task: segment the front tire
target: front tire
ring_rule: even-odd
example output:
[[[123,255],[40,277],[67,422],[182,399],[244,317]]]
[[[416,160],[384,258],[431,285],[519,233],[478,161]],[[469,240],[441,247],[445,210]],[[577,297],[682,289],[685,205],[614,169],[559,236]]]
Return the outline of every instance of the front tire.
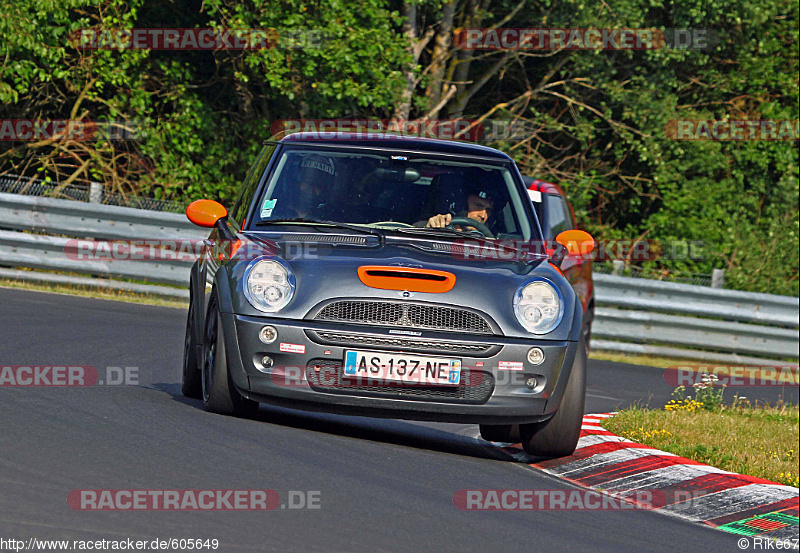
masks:
[[[215,292],[209,302],[204,335],[203,350],[203,366],[201,377],[203,405],[206,410],[213,413],[243,417],[253,416],[258,411],[258,403],[242,397],[236,389],[231,379],[227,361],[227,354],[223,335],[221,318]]]
[[[186,328],[184,347],[182,378],[182,392],[184,396],[188,398],[199,399],[202,397],[201,371],[198,363],[196,343],[194,329],[194,302],[190,300]]]
[[[573,453],[579,440],[585,405],[586,375],[586,365],[587,361],[586,348],[582,337],[575,352],[575,357],[563,398],[555,414],[548,420],[538,423],[520,425],[521,442],[526,452],[531,455],[552,458],[568,456]]]

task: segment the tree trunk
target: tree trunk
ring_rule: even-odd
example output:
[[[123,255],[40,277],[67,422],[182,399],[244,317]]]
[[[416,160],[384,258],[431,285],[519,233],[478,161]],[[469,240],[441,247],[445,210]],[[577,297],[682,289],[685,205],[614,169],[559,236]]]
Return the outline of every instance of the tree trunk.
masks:
[[[429,82],[426,90],[425,97],[428,103],[428,110],[440,103],[443,94],[445,69],[449,57],[453,34],[453,21],[458,0],[451,0],[443,6],[439,27],[434,38],[434,46],[432,54],[432,60],[429,69]]]

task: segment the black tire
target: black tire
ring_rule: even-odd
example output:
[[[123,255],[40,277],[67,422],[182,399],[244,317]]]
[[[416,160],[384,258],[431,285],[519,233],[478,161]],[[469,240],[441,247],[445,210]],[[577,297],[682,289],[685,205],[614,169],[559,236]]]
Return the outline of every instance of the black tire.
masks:
[[[479,427],[481,437],[485,440],[494,442],[513,443],[520,443],[520,438],[519,425],[487,425],[481,424]]]
[[[580,435],[585,403],[586,375],[586,349],[582,337],[577,349],[571,372],[560,406],[554,415],[549,419],[540,423],[520,425],[521,442],[526,452],[531,455],[552,458],[568,456],[574,452]]]
[[[193,312],[194,308],[193,301],[190,300],[190,304],[188,312],[185,337],[184,348],[182,378],[182,394],[188,398],[198,399],[202,398],[202,393],[201,372],[197,357],[196,341],[194,337],[193,320]]]
[[[205,327],[203,346],[203,364],[201,375],[202,398],[205,410],[213,413],[243,417],[251,417],[258,411],[258,403],[243,397],[235,388],[230,376],[224,340],[221,330],[221,319],[216,298],[216,294],[212,293],[209,303]]]

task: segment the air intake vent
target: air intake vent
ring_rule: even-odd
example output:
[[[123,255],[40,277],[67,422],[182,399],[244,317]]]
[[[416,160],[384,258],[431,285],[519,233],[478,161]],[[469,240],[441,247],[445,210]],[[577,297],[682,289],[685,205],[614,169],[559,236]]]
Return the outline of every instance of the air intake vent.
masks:
[[[456,283],[456,277],[452,273],[437,270],[386,266],[363,266],[358,268],[357,273],[362,283],[373,288],[395,290],[405,290],[417,292],[436,293],[444,293],[450,291]]]
[[[343,244],[364,245],[368,244],[365,236],[347,235],[325,234],[285,234],[280,236],[280,240],[291,242],[306,242],[329,243]]]

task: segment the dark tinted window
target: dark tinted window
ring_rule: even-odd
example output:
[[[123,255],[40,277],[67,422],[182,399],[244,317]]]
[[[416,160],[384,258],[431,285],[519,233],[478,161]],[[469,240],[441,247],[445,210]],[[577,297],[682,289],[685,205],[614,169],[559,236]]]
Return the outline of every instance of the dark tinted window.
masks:
[[[392,151],[352,151],[346,148],[316,148],[304,145],[284,148],[275,159],[274,168],[260,198],[251,223],[303,218],[372,226],[390,231],[407,226],[423,226],[434,215],[449,213],[456,217],[465,217],[477,202],[488,201],[491,205],[486,223],[493,235],[512,235],[531,240],[535,231],[531,226],[524,205],[525,197],[520,197],[509,167],[470,160],[466,158],[454,159],[418,154],[411,155]]]
[[[560,233],[566,230],[570,230],[574,228],[569,209],[564,198],[560,196],[549,194],[544,194],[544,199],[547,203],[548,219],[548,223],[553,239]]]

